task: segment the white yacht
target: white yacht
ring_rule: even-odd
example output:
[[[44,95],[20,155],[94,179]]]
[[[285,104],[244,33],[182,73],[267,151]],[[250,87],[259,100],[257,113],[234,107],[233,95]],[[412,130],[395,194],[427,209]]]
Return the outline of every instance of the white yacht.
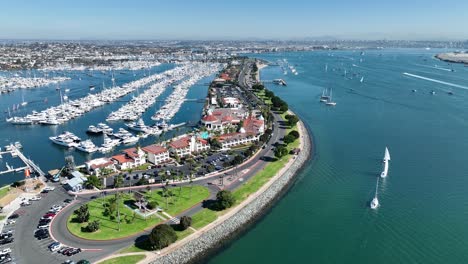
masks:
[[[92,141],[88,139],[81,142],[76,146],[76,149],[87,153],[92,153],[97,151],[98,149]]]
[[[378,196],[377,198],[378,194],[378,188],[379,178],[377,178],[377,182],[376,187],[375,195],[374,197],[370,203],[370,208],[373,209],[377,209],[377,208],[379,205]]]
[[[57,136],[48,137],[53,143],[67,147],[74,147],[78,146],[79,142],[80,142],[80,138],[76,136],[73,133],[66,131],[61,134]]]
[[[383,165],[384,167],[382,172],[381,173],[381,177],[384,178],[387,176],[388,172],[390,157],[390,155],[387,147],[386,146],[383,161]]]
[[[113,129],[106,124],[102,123],[98,123],[97,126],[98,130],[99,128],[103,133],[107,134],[111,134],[113,131]]]
[[[92,134],[99,134],[103,132],[102,130],[93,125],[90,125],[87,130],[86,132]]]
[[[45,120],[39,121],[40,124],[45,125],[59,125],[60,123],[57,119],[57,117],[52,115],[48,115],[50,116],[47,116]]]
[[[127,124],[127,127],[132,130],[142,132],[146,132],[148,128],[147,127],[144,123],[142,119],[141,118],[136,122],[134,122]]]
[[[130,136],[125,138],[124,138],[122,142],[124,143],[122,144],[132,144],[138,142],[139,138],[136,136]]]
[[[118,139],[112,139],[105,134],[104,135],[104,141],[100,148],[99,149],[100,152],[107,152],[111,151],[114,147],[120,144],[120,140]]]
[[[29,125],[33,123],[32,120],[26,117],[13,117],[11,118],[7,118],[9,119],[5,120],[11,124],[18,125]]]

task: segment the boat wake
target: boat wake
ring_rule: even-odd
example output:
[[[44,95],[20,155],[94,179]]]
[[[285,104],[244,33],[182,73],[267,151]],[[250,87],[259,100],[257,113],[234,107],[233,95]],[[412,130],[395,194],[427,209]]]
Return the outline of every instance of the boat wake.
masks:
[[[459,88],[468,90],[468,87],[456,84],[443,81],[430,78],[422,76],[409,73],[405,72],[402,74],[404,75],[420,79],[429,81],[446,85]]]

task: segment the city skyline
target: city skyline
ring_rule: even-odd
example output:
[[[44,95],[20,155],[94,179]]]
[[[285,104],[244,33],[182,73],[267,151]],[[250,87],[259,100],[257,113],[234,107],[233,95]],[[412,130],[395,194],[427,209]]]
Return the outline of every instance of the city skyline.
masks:
[[[18,1],[3,4],[0,19],[0,39],[68,39],[72,40],[87,39],[127,39],[132,40],[141,39],[222,40],[259,40],[350,39],[374,40],[378,39],[401,40],[463,40],[468,38],[468,33],[462,28],[468,21],[462,12],[468,8],[468,3],[454,0],[441,3],[437,1],[412,1],[411,3],[398,0],[391,3],[376,3],[366,0],[349,2],[337,0],[317,3],[311,3],[304,1],[239,1],[220,4],[214,1],[194,2],[190,1],[162,2],[139,1],[130,3],[123,1],[103,1],[95,2],[87,0],[71,4],[67,2],[50,1],[46,4],[29,1]]]

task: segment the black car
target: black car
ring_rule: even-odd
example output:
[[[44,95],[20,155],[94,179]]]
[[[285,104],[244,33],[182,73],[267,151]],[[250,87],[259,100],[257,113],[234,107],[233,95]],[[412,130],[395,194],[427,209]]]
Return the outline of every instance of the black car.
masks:
[[[45,234],[47,234],[48,236],[49,233],[47,229],[40,229],[36,231],[34,235],[35,237],[42,236]]]
[[[81,249],[79,248],[73,248],[73,249],[66,252],[65,255],[70,256],[72,256],[81,252]]]
[[[90,199],[92,200],[97,198],[97,196],[91,196]]]
[[[19,218],[19,214],[15,213],[11,215],[7,218],[10,219],[15,219]]]
[[[45,194],[49,192],[49,191],[45,189],[40,192]]]
[[[0,239],[3,239],[12,237],[14,235],[11,233],[3,233],[1,234],[0,235]]]
[[[9,238],[2,239],[0,240],[0,244],[6,244],[10,243],[14,241],[14,238],[13,237],[9,237]]]
[[[42,233],[36,236],[37,239],[39,240],[46,239],[50,237],[49,233],[48,232],[46,233]]]
[[[70,203],[73,201],[70,199],[65,199],[64,202],[65,203],[69,204]]]
[[[44,219],[39,221],[39,225],[45,225],[50,223],[51,221],[51,219]]]

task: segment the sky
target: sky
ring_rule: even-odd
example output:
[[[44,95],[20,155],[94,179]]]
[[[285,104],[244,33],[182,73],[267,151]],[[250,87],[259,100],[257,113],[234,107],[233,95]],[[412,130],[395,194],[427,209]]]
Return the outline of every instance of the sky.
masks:
[[[112,0],[13,0],[0,3],[0,39],[157,39],[217,40],[298,39],[372,39],[435,40],[468,40],[468,0],[320,0],[299,1],[293,0],[229,0],[170,0]]]

